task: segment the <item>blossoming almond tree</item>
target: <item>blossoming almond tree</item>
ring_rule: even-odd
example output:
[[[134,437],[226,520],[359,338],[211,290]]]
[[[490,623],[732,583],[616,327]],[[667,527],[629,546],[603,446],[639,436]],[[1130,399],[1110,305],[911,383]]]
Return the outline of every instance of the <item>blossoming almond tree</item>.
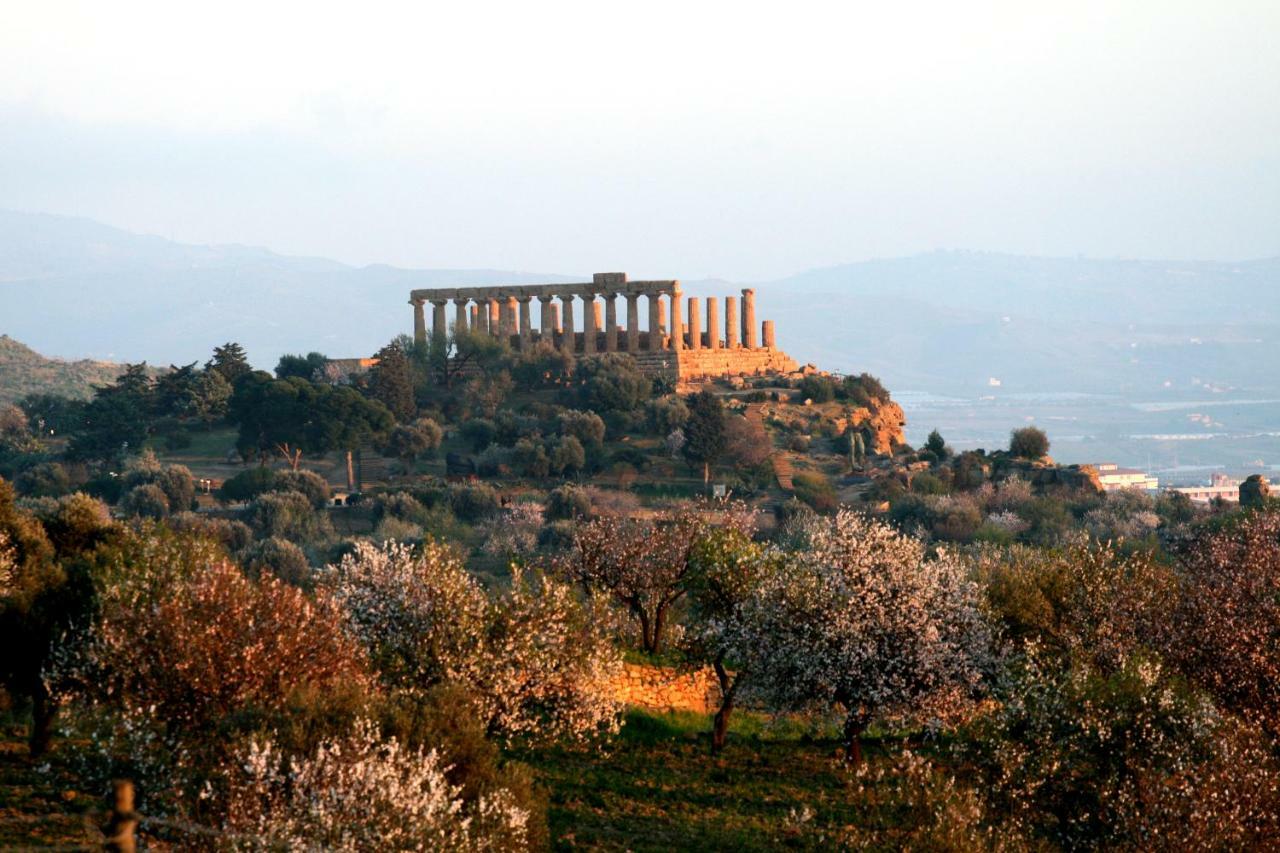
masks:
[[[742,643],[757,650],[755,687],[780,705],[796,707],[840,704],[846,715],[844,730],[847,760],[861,762],[860,737],[873,718],[882,713],[945,709],[945,704],[978,687],[979,664],[988,644],[975,586],[968,581],[960,563],[945,555],[927,560],[922,544],[884,525],[843,510],[813,531],[808,548],[790,552],[780,571],[767,576],[744,610]]]
[[[512,736],[583,738],[616,728],[619,708],[607,688],[621,664],[619,653],[596,628],[586,608],[567,585],[545,577],[516,575],[509,591],[492,597],[486,594],[453,549],[428,539],[419,550],[393,543],[377,546],[362,542],[337,565],[328,567],[322,582],[347,609],[353,628],[389,682],[405,687],[422,688],[449,681],[470,687],[491,732]]]
[[[243,849],[473,851],[526,849],[529,813],[517,806],[509,791],[500,788],[467,807],[461,796],[461,788],[450,783],[445,775],[449,769],[435,750],[408,750],[395,739],[381,740],[376,724],[361,719],[348,736],[322,742],[311,756],[286,761],[271,740],[251,742],[230,769],[227,829],[235,847]]]

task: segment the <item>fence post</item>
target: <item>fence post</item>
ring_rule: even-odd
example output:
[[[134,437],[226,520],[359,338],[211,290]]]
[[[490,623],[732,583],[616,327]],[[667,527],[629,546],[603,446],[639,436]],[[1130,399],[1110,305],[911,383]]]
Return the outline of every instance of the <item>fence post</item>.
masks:
[[[133,783],[127,780],[114,780],[113,785],[113,807],[104,830],[106,837],[103,849],[117,853],[135,853],[136,849],[135,831],[138,824],[138,817],[134,811],[135,793]]]

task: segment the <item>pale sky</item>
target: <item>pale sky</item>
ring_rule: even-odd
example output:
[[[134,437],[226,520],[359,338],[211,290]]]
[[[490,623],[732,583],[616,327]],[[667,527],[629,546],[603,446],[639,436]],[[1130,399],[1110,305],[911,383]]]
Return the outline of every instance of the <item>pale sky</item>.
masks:
[[[356,263],[581,273],[609,269],[662,277],[763,279],[842,262],[950,248],[1058,255],[1238,259],[1280,254],[1280,5],[1273,0],[962,3],[537,2],[501,3],[70,3],[0,0],[0,207],[76,215],[189,242],[236,242]]]

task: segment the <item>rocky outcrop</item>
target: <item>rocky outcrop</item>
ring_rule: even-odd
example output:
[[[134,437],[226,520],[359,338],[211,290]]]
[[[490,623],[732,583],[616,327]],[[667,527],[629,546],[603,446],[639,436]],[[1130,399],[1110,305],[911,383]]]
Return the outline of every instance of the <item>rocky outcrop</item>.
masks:
[[[904,429],[906,422],[905,414],[898,404],[890,400],[885,402],[873,401],[871,405],[857,408],[851,412],[845,422],[847,430],[862,432],[868,453],[883,454],[891,454],[895,448],[905,443]]]
[[[1252,474],[1239,485],[1239,502],[1242,507],[1262,506],[1270,495],[1270,485],[1267,479],[1259,474]]]

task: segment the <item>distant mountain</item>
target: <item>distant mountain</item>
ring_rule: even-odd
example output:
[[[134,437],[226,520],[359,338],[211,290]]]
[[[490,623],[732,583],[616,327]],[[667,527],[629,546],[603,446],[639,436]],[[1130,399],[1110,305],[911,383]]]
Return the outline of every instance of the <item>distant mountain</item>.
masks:
[[[813,270],[782,280],[756,283],[759,319],[776,319],[780,345],[797,358],[834,370],[876,372],[890,387],[954,395],[995,392],[1072,391],[1150,394],[1212,385],[1266,393],[1280,391],[1280,259],[1233,263],[1040,258],[969,252],[938,252]],[[130,233],[91,221],[47,215],[0,212],[0,329],[47,354],[168,364],[204,360],[214,346],[232,339],[244,345],[256,366],[271,368],[281,353],[318,350],[334,356],[367,355],[412,324],[406,294],[414,287],[583,280],[584,274],[538,274],[483,270],[408,270],[379,265],[357,268],[322,259],[289,257],[246,246],[192,246]],[[718,281],[684,282],[686,292],[695,295],[732,294],[742,285]]]
[[[1036,258],[972,252],[938,252],[906,258],[872,261],[806,272],[786,279],[755,285],[765,315],[777,319],[781,343],[797,358],[844,371],[868,370],[883,377],[891,388],[910,388],[946,394],[1069,391],[1128,394],[1188,390],[1208,385],[1258,391],[1280,389],[1280,258],[1235,263]]]
[[[369,355],[397,334],[412,330],[412,314],[406,299],[411,288],[500,282],[535,283],[574,280],[578,277],[485,270],[405,270],[382,265],[354,268],[329,260],[282,256],[261,248],[238,246],[193,246],[130,233],[84,219],[0,211],[0,329],[43,352],[112,360],[178,364],[206,358],[215,344],[240,341],[256,366],[270,369],[282,353],[316,350],[335,356]]]
[[[30,393],[52,393],[75,399],[89,399],[95,386],[109,384],[124,370],[122,365],[88,360],[70,361],[45,357],[6,335],[0,335],[0,403],[14,403]]]

